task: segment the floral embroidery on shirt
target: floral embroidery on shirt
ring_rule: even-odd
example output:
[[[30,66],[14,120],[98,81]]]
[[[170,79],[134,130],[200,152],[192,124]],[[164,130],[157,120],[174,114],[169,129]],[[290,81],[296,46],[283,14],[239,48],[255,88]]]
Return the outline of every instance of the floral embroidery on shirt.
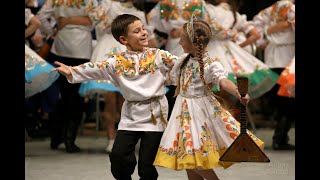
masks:
[[[83,1],[85,0],[53,0],[52,7],[66,6],[67,7],[73,8],[75,7],[79,9],[82,7],[80,6],[84,6],[87,4]]]
[[[185,1],[184,4],[182,14],[182,18],[186,20],[190,20],[192,16],[192,14],[196,15],[198,19],[202,17],[202,9],[203,9],[202,5],[202,1],[200,0],[190,0],[192,1],[188,0],[190,1]]]
[[[139,74],[141,75],[151,73],[153,74],[158,68],[157,64],[155,62],[155,58],[157,54],[157,52],[154,48],[154,50],[149,50],[151,49],[147,50],[142,54],[142,56],[139,61]]]
[[[97,27],[103,30],[106,29],[111,28],[111,24],[113,20],[113,18],[107,14],[103,6],[99,6],[96,8],[87,8],[89,9],[88,12],[90,19],[94,22],[92,23],[97,24]]]
[[[160,51],[162,62],[167,66],[173,66],[174,63],[177,59],[177,57],[171,57],[173,56],[166,51]]]
[[[97,63],[97,67],[101,68],[100,69],[104,67],[105,68],[109,68],[109,62],[106,60],[102,60],[104,61],[101,61]]]
[[[179,12],[179,8],[177,4],[177,0],[164,0],[160,2],[160,17],[161,19],[170,20],[168,19],[176,20],[178,19],[180,15]],[[200,0],[185,0],[182,9],[181,17],[186,20],[190,20],[190,19],[193,13],[194,14],[199,18],[201,18],[203,13],[202,12],[203,7],[202,6],[202,1]]]
[[[187,91],[189,87],[189,84],[192,83],[193,79],[195,79],[197,74],[201,73],[200,72],[200,70],[199,66],[194,66],[194,63],[192,63],[183,69],[182,70],[181,86],[181,90],[184,92],[188,92]],[[185,80],[186,79],[188,80]]]
[[[218,58],[210,58],[208,55],[204,60],[205,64],[204,65],[204,67],[210,66],[209,65],[216,61],[220,61],[220,59]]]
[[[116,70],[118,75],[121,76],[123,75],[127,77],[132,77],[136,74],[135,63],[133,59],[126,58],[126,56],[124,56],[124,53],[119,54],[121,55],[117,54],[112,57],[114,57],[116,61],[115,70]]]
[[[178,7],[176,5],[176,0],[175,1],[169,0],[164,0],[160,2],[160,18],[162,19],[166,19],[168,21],[170,19],[178,19],[179,16],[178,11]]]
[[[103,60],[103,61],[98,62],[95,64],[96,63],[91,63],[91,62],[79,65],[80,66],[71,67],[71,71],[72,70],[76,72],[78,71],[78,68],[84,69],[89,68],[95,68],[95,66],[101,69],[102,68],[108,68],[109,66],[109,62],[107,60]]]
[[[274,18],[275,22],[277,22],[284,21],[288,19],[288,13],[291,8],[292,3],[289,1],[284,3],[282,2],[278,2],[273,5],[272,4],[272,9],[271,14],[273,20]]]

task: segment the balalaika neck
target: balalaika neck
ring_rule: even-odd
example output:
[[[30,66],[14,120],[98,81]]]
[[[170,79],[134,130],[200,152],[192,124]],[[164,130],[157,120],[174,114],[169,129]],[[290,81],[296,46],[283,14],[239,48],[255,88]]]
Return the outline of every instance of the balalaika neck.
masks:
[[[247,127],[246,112],[246,106],[242,104],[240,106],[240,132],[241,134],[245,134],[246,132]]]

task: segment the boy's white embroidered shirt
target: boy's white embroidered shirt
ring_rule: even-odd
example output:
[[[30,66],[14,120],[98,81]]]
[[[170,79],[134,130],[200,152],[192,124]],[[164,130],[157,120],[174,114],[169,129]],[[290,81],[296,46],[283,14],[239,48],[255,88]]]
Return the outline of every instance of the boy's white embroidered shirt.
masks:
[[[166,51],[154,48],[145,48],[140,52],[128,51],[115,55],[111,58],[93,63],[89,62],[72,68],[71,70],[73,78],[71,83],[78,83],[90,80],[110,80],[116,87],[120,88],[125,99],[121,112],[121,119],[118,128],[120,130],[143,131],[163,131],[165,127],[160,120],[160,107],[165,118],[168,118],[168,103],[165,96],[166,90],[165,92],[164,83],[166,79],[165,75],[173,66],[177,58],[177,57]],[[156,125],[152,124],[150,109],[158,121]]]

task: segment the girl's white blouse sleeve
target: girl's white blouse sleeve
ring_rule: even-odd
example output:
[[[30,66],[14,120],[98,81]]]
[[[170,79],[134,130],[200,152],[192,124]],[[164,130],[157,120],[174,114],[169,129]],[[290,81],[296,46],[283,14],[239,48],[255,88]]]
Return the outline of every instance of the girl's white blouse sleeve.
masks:
[[[241,15],[240,13],[236,13],[237,15],[237,21],[235,25],[235,28],[239,31],[241,31],[245,33],[246,34],[247,34],[255,27],[248,21],[247,20],[247,16],[244,14]]]
[[[28,26],[31,20],[34,16],[34,14],[32,14],[31,10],[29,8],[25,8],[25,25]]]
[[[53,4],[52,0],[47,0],[46,2],[41,8],[36,15],[41,22],[41,26],[40,29],[42,33],[46,35],[47,38],[53,34],[54,32],[52,24],[49,21],[50,18],[53,17],[54,17],[54,13],[55,9],[53,6]]]
[[[95,0],[88,0],[88,3],[90,8],[87,8],[87,12],[90,19],[91,19],[93,27],[94,26],[96,26],[101,23],[103,26],[103,24],[107,24],[110,22],[108,22],[110,18],[108,18],[107,14],[110,9],[112,8],[112,4],[111,0],[102,0],[100,4]]]
[[[264,27],[271,21],[270,17],[271,11],[272,10],[271,7],[269,7],[261,11],[256,15],[254,17],[252,21],[253,25],[257,28],[258,32],[263,36],[264,31]]]
[[[204,77],[205,81],[208,83],[212,83],[217,86],[217,89],[220,90],[220,80],[228,77],[228,73],[224,68],[220,61],[216,59],[214,60],[208,60],[206,64],[205,65],[204,72],[205,70]]]

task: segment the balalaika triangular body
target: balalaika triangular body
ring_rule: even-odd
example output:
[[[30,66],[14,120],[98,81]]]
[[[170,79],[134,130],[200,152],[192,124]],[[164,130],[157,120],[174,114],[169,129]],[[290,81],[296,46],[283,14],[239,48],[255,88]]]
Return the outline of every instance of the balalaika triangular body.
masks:
[[[245,106],[241,104],[240,107],[240,134],[230,146],[219,159],[220,161],[237,162],[270,162],[269,158],[264,153],[247,133],[246,110],[246,106]],[[241,96],[245,96],[247,94],[248,88],[248,78],[244,77],[237,77],[237,82],[239,90]]]

